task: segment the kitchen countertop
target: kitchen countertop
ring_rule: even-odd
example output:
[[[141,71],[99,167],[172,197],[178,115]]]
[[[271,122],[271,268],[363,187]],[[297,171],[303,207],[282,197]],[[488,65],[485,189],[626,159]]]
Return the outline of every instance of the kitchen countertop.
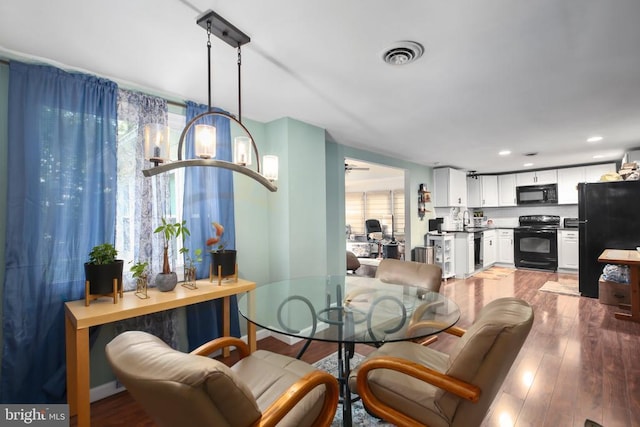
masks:
[[[462,230],[455,230],[451,229],[451,230],[444,229],[442,233],[470,233],[481,232],[489,230],[505,229],[509,229],[513,227],[467,227]],[[436,232],[428,232],[431,234],[439,234]]]

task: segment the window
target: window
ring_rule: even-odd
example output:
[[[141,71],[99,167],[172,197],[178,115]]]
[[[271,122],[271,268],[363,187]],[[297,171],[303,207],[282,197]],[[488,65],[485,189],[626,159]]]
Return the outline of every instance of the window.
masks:
[[[402,239],[404,234],[405,222],[404,195],[404,190],[387,191],[351,192],[345,193],[345,219],[347,227],[353,235],[365,235],[365,228],[364,224],[366,219],[378,219],[383,227],[383,233],[386,238],[390,238],[391,234],[392,222],[393,224],[393,233],[396,238]]]
[[[171,171],[159,178],[144,178],[141,171],[145,166],[143,155],[141,136],[143,132],[138,121],[133,119],[127,120],[124,114],[119,116],[118,127],[118,142],[117,175],[118,182],[116,224],[116,246],[119,258],[127,262],[140,260],[150,262],[152,275],[158,273],[160,269],[162,245],[160,235],[150,239],[147,235],[146,242],[153,241],[153,248],[146,248],[140,233],[147,234],[158,226],[162,216],[170,222],[182,217],[182,205],[184,182],[184,169]],[[186,123],[184,112],[168,112],[167,122],[170,129],[171,153],[172,158],[177,158],[177,148],[180,135]],[[174,271],[180,273],[183,262],[182,256],[177,256],[183,242],[178,238],[174,246],[170,248],[170,263]],[[129,274],[125,274],[125,287],[129,289],[134,285]],[[151,218],[151,224],[141,224],[142,218]],[[129,273],[126,267],[124,273]]]

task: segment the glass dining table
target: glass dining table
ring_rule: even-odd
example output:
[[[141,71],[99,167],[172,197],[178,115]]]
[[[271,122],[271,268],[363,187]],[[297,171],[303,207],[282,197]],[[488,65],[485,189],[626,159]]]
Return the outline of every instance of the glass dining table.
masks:
[[[350,371],[350,360],[353,356],[355,344],[366,344],[378,346],[386,342],[417,340],[439,333],[455,324],[460,318],[460,309],[453,301],[438,293],[426,291],[422,287],[387,283],[375,278],[345,275],[334,276],[303,277],[262,284],[238,298],[239,313],[256,326],[281,334],[306,340],[297,357],[301,356],[313,340],[337,343],[338,371],[337,377],[340,383],[343,421],[343,425],[351,426],[351,396],[347,382]]]

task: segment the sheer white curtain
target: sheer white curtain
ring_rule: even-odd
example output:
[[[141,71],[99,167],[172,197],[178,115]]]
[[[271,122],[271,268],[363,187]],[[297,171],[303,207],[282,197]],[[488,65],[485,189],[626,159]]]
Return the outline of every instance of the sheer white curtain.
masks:
[[[162,174],[147,178],[141,172],[144,167],[144,127],[148,124],[168,125],[167,100],[127,90],[119,90],[118,98],[117,185],[116,246],[119,258],[125,260],[124,290],[135,290],[135,283],[129,270],[130,262],[145,261],[149,263],[150,277],[150,287],[156,274],[161,271],[163,245],[162,236],[152,232],[160,223],[160,217],[171,217],[172,195],[170,191],[172,178],[169,174]],[[147,331],[161,338],[172,346],[177,347],[177,314],[172,310],[147,316],[143,316],[118,323],[115,328],[117,332],[131,329]],[[171,265],[175,268],[175,258]]]

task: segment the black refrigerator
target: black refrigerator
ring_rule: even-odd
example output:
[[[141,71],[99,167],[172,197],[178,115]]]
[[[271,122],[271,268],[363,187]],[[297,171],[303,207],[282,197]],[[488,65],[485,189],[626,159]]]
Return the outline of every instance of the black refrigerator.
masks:
[[[578,185],[579,201],[579,290],[582,296],[597,298],[599,289],[598,281],[605,264],[598,262],[598,258],[604,249],[634,249],[640,245],[640,181],[619,181],[613,182],[582,183]]]

